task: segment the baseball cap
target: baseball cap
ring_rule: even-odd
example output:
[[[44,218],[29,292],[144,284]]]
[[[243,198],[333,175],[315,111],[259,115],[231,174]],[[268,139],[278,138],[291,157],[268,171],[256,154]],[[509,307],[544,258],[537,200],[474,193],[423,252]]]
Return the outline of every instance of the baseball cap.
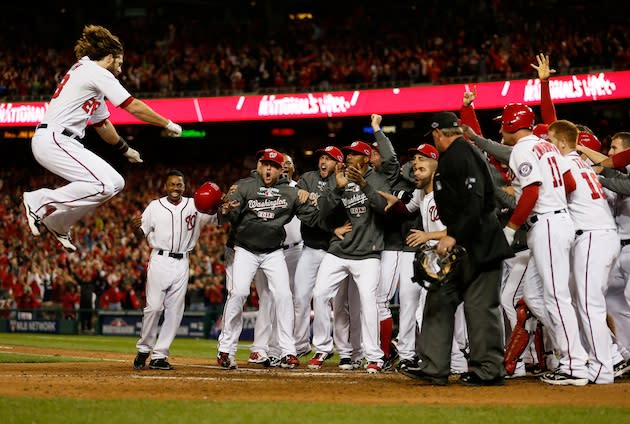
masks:
[[[325,148],[316,150],[316,153],[320,153],[325,154],[329,156],[338,162],[344,162],[344,156],[342,152],[339,148],[336,147],[331,145],[332,146],[326,146]]]
[[[548,124],[542,124],[542,123],[534,126],[532,131],[534,135],[542,139],[547,140],[548,140]]]
[[[577,140],[578,144],[582,145],[598,152],[601,152],[602,144],[594,134],[584,131],[580,131],[578,134],[578,138]]]
[[[260,161],[269,161],[275,163],[280,167],[282,167],[284,163],[284,155],[276,150],[270,148],[266,148],[266,149],[258,151],[256,155]]]
[[[426,144],[422,144],[415,148],[411,148],[407,151],[411,154],[414,155],[418,154],[431,159],[438,160],[439,158],[439,153],[435,147],[429,144],[424,143]]]
[[[358,140],[359,141],[354,141],[351,145],[343,147],[343,150],[357,154],[365,155],[370,157],[372,152],[372,147],[368,143]]]
[[[380,150],[378,142],[377,143],[376,141],[371,144],[372,148],[372,150],[375,150],[379,152],[380,154]]]
[[[430,125],[431,129],[423,136],[427,137],[433,130],[437,129],[452,128],[456,128],[460,126],[459,119],[456,114],[452,112],[445,111],[436,113],[432,116],[432,120]]]

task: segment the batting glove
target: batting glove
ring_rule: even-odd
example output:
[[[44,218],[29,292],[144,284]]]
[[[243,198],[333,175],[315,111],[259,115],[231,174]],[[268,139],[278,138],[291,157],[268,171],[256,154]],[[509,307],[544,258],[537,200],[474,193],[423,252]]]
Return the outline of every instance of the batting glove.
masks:
[[[143,161],[140,157],[140,156],[139,152],[134,149],[130,147],[129,148],[123,155],[128,158],[128,161],[132,163],[142,163]]]
[[[181,135],[182,131],[182,127],[179,125],[169,120],[166,126],[167,134],[168,135],[172,137],[178,137]]]
[[[513,244],[515,232],[517,232],[515,230],[507,226],[503,228],[503,232],[509,245],[511,246]]]

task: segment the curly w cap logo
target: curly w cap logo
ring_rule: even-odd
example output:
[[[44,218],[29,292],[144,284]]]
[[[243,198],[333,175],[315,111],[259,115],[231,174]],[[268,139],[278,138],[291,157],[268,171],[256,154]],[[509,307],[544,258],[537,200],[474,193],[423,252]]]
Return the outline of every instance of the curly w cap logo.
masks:
[[[518,168],[518,172],[519,176],[524,177],[525,177],[529,176],[532,171],[533,167],[531,163],[527,162],[523,162]]]

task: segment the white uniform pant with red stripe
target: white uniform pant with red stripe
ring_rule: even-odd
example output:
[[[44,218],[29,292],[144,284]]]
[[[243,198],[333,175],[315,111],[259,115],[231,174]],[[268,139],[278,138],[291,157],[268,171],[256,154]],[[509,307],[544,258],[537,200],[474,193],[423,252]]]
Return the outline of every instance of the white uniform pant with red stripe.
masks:
[[[560,356],[559,371],[580,378],[589,378],[589,373],[586,364],[588,357],[581,341],[579,325],[576,312],[572,304],[572,297],[569,287],[571,246],[575,237],[574,225],[568,213],[550,213],[540,215],[527,234],[527,242],[531,252],[524,291],[526,302],[533,314],[551,331],[554,345]]]
[[[614,382],[614,377],[612,353],[612,339],[607,323],[607,315],[605,295],[609,273],[619,253],[620,243],[616,229],[587,231],[577,236],[573,244],[572,267],[575,290],[578,317],[582,325],[584,345],[589,356],[589,380],[599,384],[608,384]]]
[[[70,182],[66,185],[53,190],[45,188],[25,193],[28,204],[39,217],[49,228],[65,235],[73,225],[88,213],[120,192],[124,186],[124,179],[111,165],[83,146],[80,142],[48,129],[38,129],[32,140],[32,151],[36,160],[46,169]],[[52,214],[45,216],[49,207],[56,209]]]
[[[361,330],[363,351],[368,362],[382,363],[383,352],[380,347],[379,334],[379,325],[377,308],[376,295],[380,274],[380,258],[372,258],[355,260],[351,259],[344,259],[331,254],[327,253],[321,263],[313,295],[314,316],[313,329],[313,342],[316,352],[332,353],[333,349],[333,343],[331,323],[331,301],[336,294],[342,281],[348,276],[352,277],[356,284],[359,293],[361,312]]]
[[[189,275],[189,262],[187,256],[181,259],[172,258],[164,255],[158,255],[155,249],[151,255],[147,273],[146,292],[146,304],[143,313],[141,336],[136,345],[138,352],[152,352],[151,359],[167,358],[169,354],[169,349],[175,337],[183,316],[185,305],[185,296],[187,291]],[[164,310],[164,318],[158,337],[158,322]]]
[[[630,244],[622,247],[619,255],[612,269],[609,277],[608,288],[606,295],[607,310],[615,322],[616,336],[617,343],[625,350],[630,350]],[[609,249],[614,248],[610,245]]]

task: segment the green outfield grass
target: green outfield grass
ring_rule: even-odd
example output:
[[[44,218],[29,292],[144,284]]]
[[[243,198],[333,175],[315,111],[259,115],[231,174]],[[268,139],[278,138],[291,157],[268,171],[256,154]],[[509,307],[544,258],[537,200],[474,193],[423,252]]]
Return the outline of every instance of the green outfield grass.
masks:
[[[391,424],[416,423],[512,424],[527,423],[604,423],[608,424],[630,422],[630,408],[601,407],[591,408],[570,406],[556,407],[527,406],[523,407],[444,407],[406,404],[381,406],[331,403],[293,402],[287,392],[288,401],[278,402],[220,402],[210,401],[102,400],[43,399],[0,397],[0,423],[60,423],[64,424],[81,423],[140,423],[145,424],[190,423],[303,424],[368,423]],[[17,355],[9,353],[12,345],[78,349],[100,352],[128,352],[130,359],[134,357],[136,337],[80,336],[0,333],[0,367],[2,362],[17,362],[16,358],[22,357],[21,362],[40,362],[76,360],[62,356],[28,355]],[[216,353],[216,340],[209,340],[179,338],[174,341],[171,352],[173,357],[191,357],[212,360]],[[249,352],[246,343],[239,347],[238,360],[245,361]],[[395,396],[395,393],[387,393],[383,396]]]
[[[264,403],[260,402],[169,401],[163,402],[146,400],[82,401],[59,399],[52,400],[13,398],[0,398],[0,409],[3,423],[45,423],[49,424],[92,423],[143,423],[198,423],[295,424],[378,423],[397,424],[422,422],[427,423],[499,424],[540,423],[573,423],[577,424],[616,423],[628,422],[629,411],[621,408],[599,408],[595,409],[574,407],[557,408],[545,407],[494,407],[445,407],[398,405],[394,406],[366,406],[330,404],[283,402]]]

